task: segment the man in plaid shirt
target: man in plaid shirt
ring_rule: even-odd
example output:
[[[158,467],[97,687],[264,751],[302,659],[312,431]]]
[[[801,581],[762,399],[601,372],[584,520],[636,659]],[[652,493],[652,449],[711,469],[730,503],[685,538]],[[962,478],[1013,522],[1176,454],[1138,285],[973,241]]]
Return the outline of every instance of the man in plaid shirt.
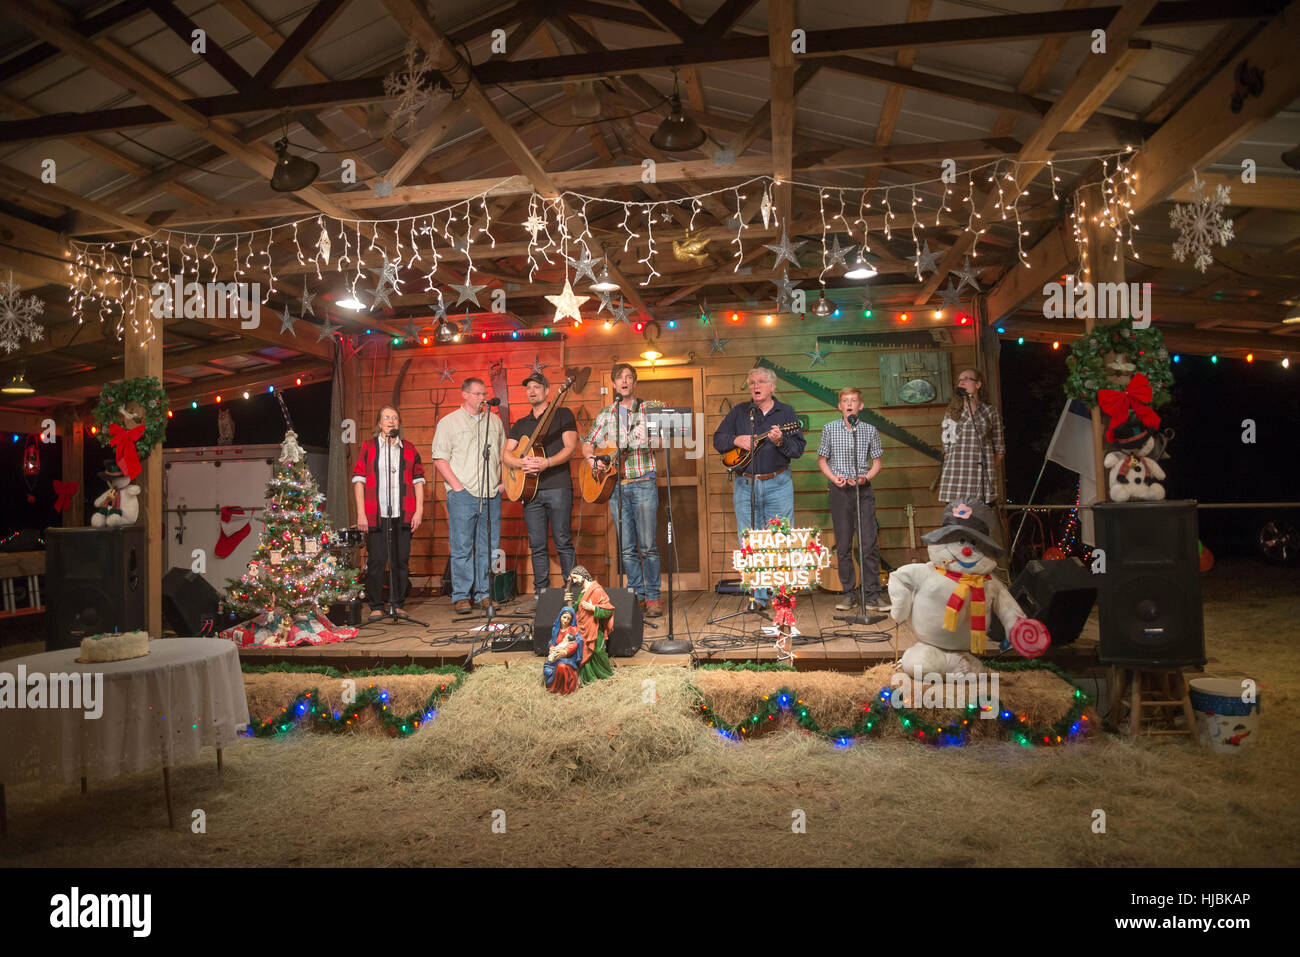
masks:
[[[596,448],[614,448],[624,450],[622,476],[609,501],[610,514],[618,529],[622,564],[628,587],[635,591],[648,618],[662,617],[660,561],[657,549],[657,472],[645,420],[645,410],[663,407],[661,402],[643,402],[634,395],[637,379],[636,369],[626,363],[617,363],[610,372],[617,400],[598,414],[582,444],[585,466],[598,473],[609,467],[616,467],[617,460],[609,465],[596,459]]]
[[[842,590],[842,600],[835,606],[837,610],[849,610],[857,607],[859,595],[856,588],[853,541],[855,527],[859,536],[862,558],[862,595],[865,609],[885,611],[891,606],[881,587],[879,571],[879,554],[874,492],[870,484],[881,468],[883,453],[879,432],[870,424],[858,422],[856,416],[863,407],[860,389],[844,388],[839,391],[838,404],[842,418],[827,423],[823,428],[818,453],[818,467],[829,481],[828,496],[836,543],[838,569]],[[857,456],[854,461],[855,435]]]
[[[959,375],[956,392],[942,421],[941,432],[944,460],[938,495],[942,502],[962,501],[993,503],[998,499],[996,483],[999,469],[1005,453],[1003,422],[997,409],[982,399],[983,377],[976,369],[965,369]]]

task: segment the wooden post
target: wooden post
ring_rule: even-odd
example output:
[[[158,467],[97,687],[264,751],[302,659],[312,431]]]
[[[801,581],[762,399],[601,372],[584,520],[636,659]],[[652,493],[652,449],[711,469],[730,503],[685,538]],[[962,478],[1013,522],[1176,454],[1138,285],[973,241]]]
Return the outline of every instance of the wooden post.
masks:
[[[163,454],[160,446],[152,449],[142,463],[142,472],[135,482],[141,487],[140,503],[141,519],[146,530],[146,552],[143,576],[145,584],[145,626],[150,636],[162,636],[162,611],[161,592],[163,549],[166,520],[162,490]],[[134,316],[126,317],[124,375],[127,379],[151,376],[163,380],[162,321],[155,323],[150,316],[151,298],[146,294],[137,296]],[[135,264],[136,275],[149,276],[148,267],[143,260]],[[148,285],[142,282],[137,289],[147,294]]]
[[[85,509],[84,468],[85,442],[85,428],[81,418],[74,414],[63,415],[58,425],[61,439],[64,443],[61,471],[62,482],[78,482],[78,490],[72,497],[69,507],[62,513],[62,526],[67,527],[82,527],[86,524]]]
[[[1081,254],[1083,258],[1084,280],[1093,284],[1095,293],[1097,283],[1104,282],[1124,283],[1124,261],[1114,230],[1098,223],[1098,215],[1104,205],[1099,184],[1080,191],[1079,199],[1086,204],[1083,230],[1085,242]],[[1108,501],[1106,475],[1103,465],[1104,454],[1103,445],[1104,427],[1100,408],[1092,408],[1093,451],[1098,503]],[[1085,320],[1085,330],[1091,333],[1096,322],[1090,314]]]

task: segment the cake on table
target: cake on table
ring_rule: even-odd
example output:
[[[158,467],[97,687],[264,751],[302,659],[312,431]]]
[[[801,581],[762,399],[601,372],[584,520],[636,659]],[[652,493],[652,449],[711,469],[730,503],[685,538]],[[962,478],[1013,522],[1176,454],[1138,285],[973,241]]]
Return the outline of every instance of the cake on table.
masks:
[[[149,637],[147,631],[133,631],[119,634],[100,634],[87,637],[81,641],[79,662],[108,662],[131,659],[149,654]]]

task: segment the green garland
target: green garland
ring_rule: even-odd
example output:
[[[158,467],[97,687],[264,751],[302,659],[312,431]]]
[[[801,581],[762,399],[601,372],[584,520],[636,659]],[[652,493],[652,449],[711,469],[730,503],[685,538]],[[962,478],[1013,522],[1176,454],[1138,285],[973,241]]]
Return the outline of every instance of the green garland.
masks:
[[[145,431],[136,444],[137,455],[143,461],[163,439],[166,430],[168,398],[158,379],[154,377],[140,377],[107,384],[101,390],[99,400],[93,414],[99,427],[98,438],[102,446],[111,448],[110,426],[114,424],[122,426],[120,408],[132,402],[137,403],[144,411]]]
[[[772,694],[763,696],[762,702],[749,717],[733,724],[721,719],[698,689],[692,688],[698,698],[700,716],[722,736],[731,740],[743,740],[774,724],[782,713],[789,711],[803,730],[832,742],[838,747],[846,747],[855,740],[877,733],[891,712],[896,714],[905,733],[919,741],[939,746],[961,746],[968,742],[970,721],[980,720],[978,703],[968,704],[961,718],[945,726],[925,720],[917,711],[892,705],[892,688],[882,687],[862,709],[860,716],[853,726],[823,730],[794,691],[786,686]],[[1053,746],[1077,739],[1088,727],[1084,712],[1092,698],[1052,663],[1035,661],[1005,662],[984,661],[986,665],[997,671],[1049,670],[1074,687],[1073,702],[1066,714],[1050,726],[1031,726],[1025,716],[1002,708],[997,717],[998,726],[1021,746]]]
[[[315,687],[300,692],[289,706],[281,709],[281,717],[272,721],[251,721],[244,735],[265,738],[287,733],[305,721],[312,729],[337,733],[347,731],[359,718],[363,710],[370,708],[377,713],[384,728],[400,736],[412,734],[435,716],[444,699],[457,690],[465,679],[465,671],[458,666],[451,665],[426,668],[414,665],[350,672],[349,676],[378,676],[398,674],[442,674],[449,678],[433,691],[419,710],[403,716],[395,714],[388,706],[389,693],[372,683],[358,692],[354,702],[340,712],[322,708],[319,689]],[[278,664],[265,666],[243,665],[241,670],[250,673],[289,672],[323,674],[331,678],[345,677],[333,667],[321,666]]]
[[[1103,357],[1110,352],[1120,354],[1136,366],[1135,373],[1145,374],[1153,389],[1152,408],[1162,406],[1170,400],[1169,388],[1173,381],[1169,354],[1160,331],[1154,328],[1134,329],[1130,319],[1126,318],[1117,323],[1098,327],[1074,341],[1067,360],[1068,374],[1064,389],[1067,397],[1081,399],[1091,408],[1097,407],[1097,393],[1099,389],[1110,387]]]

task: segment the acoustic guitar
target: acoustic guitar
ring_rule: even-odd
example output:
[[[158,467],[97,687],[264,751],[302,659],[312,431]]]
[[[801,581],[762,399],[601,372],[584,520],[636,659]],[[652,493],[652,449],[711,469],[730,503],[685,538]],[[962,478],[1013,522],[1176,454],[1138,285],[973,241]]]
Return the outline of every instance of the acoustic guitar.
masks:
[[[512,453],[521,459],[538,453],[533,451],[535,447],[544,455],[543,440],[549,429],[555,413],[561,407],[565,395],[572,386],[574,381],[571,376],[564,383],[555,398],[550,404],[531,435],[521,439]],[[505,495],[510,501],[527,503],[533,499],[537,491],[541,473],[528,474],[524,469],[503,464]]]
[[[753,457],[753,453],[767,440],[766,430],[759,434],[753,450],[745,450],[738,447],[734,447],[723,454],[722,460],[725,467],[733,473],[738,473],[748,466]],[[797,421],[779,426],[782,433],[787,434],[800,430],[801,426]]]
[[[618,476],[618,448],[614,445],[594,450],[594,458],[599,462],[603,462],[607,467],[598,473],[584,463],[579,469],[578,481],[580,494],[584,502],[595,504],[607,502],[612,496]],[[665,408],[665,403],[660,400],[646,400],[638,404],[637,412],[641,413]]]

